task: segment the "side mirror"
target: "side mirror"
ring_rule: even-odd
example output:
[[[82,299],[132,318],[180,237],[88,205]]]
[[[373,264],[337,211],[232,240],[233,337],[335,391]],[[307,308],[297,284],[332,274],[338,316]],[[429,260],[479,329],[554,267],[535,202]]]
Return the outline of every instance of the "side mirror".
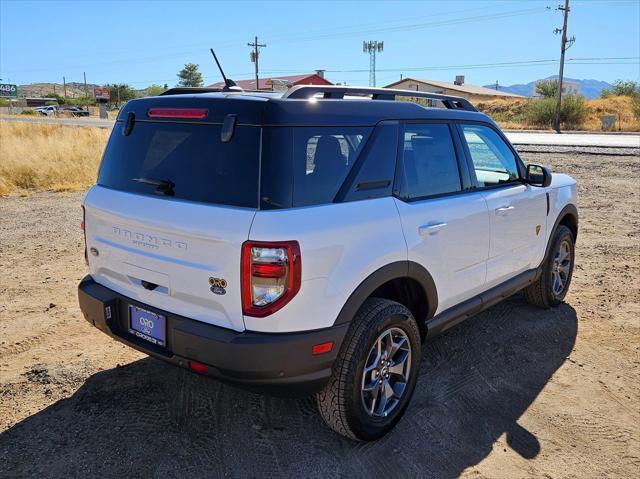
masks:
[[[548,187],[551,183],[552,176],[551,171],[547,168],[539,165],[529,164],[527,168],[526,182],[533,186],[544,187]]]

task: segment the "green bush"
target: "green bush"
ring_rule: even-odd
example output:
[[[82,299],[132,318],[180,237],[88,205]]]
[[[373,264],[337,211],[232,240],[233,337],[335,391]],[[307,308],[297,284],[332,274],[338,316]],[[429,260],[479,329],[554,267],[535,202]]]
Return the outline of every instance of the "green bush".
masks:
[[[36,111],[32,109],[24,109],[26,110],[22,110],[21,114],[24,115],[36,115]]]
[[[560,119],[565,128],[574,128],[580,126],[586,118],[587,114],[587,108],[583,97],[579,95],[565,95],[562,100],[560,115]],[[528,122],[534,125],[548,127],[552,126],[555,116],[556,100],[552,98],[543,98],[530,102],[526,116]]]
[[[9,100],[0,98],[0,106],[10,106],[10,102]]]
[[[554,121],[556,101],[552,98],[543,98],[530,102],[526,115],[528,122],[534,125],[543,126],[551,126]]]
[[[561,122],[565,124],[565,128],[575,128],[580,126],[586,118],[587,114],[587,109],[584,98],[580,95],[568,95],[563,98],[561,106]]]

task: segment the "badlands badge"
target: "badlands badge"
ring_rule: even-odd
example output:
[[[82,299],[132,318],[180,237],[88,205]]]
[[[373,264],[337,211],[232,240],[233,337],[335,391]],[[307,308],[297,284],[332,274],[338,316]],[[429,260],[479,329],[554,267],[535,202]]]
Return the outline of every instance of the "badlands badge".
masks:
[[[221,278],[209,277],[210,290],[215,294],[222,295],[226,294],[227,281],[225,279]]]

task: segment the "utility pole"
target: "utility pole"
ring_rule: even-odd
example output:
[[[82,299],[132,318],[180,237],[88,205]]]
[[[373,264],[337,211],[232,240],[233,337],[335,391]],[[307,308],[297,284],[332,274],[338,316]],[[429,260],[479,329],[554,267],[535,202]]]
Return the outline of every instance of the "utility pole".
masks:
[[[259,53],[260,55],[259,49],[268,46],[265,44],[259,44],[257,35],[255,37],[253,43],[248,43],[247,45],[254,48],[254,49],[250,54],[251,61],[255,63],[255,74],[256,90],[259,90]]]
[[[86,72],[83,72],[84,80],[85,99],[85,107],[88,112],[88,95],[86,77]]]
[[[565,53],[568,48],[575,42],[575,36],[568,40],[567,39],[567,26],[568,14],[570,10],[569,5],[569,0],[565,0],[564,7],[560,5],[557,9],[563,12],[563,25],[562,30],[558,29],[554,30],[554,33],[562,33],[561,42],[561,51],[559,72],[558,81],[558,88],[556,96],[556,105],[553,129],[558,133],[560,133],[560,117],[562,92],[563,76]]]
[[[66,80],[64,76],[63,77],[63,88],[64,92],[65,104],[67,101],[67,97]]]
[[[370,65],[369,86],[376,87],[376,53],[383,52],[384,42],[380,41],[363,41],[363,52],[370,54]]]
[[[497,79],[495,85],[495,90],[498,91],[499,91],[499,84]]]

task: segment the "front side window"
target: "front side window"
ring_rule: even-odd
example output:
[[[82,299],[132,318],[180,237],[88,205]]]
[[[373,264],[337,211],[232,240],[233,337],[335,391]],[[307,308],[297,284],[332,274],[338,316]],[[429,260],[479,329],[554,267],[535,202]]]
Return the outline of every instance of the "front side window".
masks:
[[[519,175],[516,158],[513,152],[500,136],[490,127],[476,125],[461,125],[463,134],[473,165],[479,188],[500,185],[518,181]]]
[[[401,168],[396,182],[400,197],[407,200],[437,195],[457,192],[461,190],[461,183],[457,159],[449,126],[445,124],[407,124],[403,126],[401,156]]]

